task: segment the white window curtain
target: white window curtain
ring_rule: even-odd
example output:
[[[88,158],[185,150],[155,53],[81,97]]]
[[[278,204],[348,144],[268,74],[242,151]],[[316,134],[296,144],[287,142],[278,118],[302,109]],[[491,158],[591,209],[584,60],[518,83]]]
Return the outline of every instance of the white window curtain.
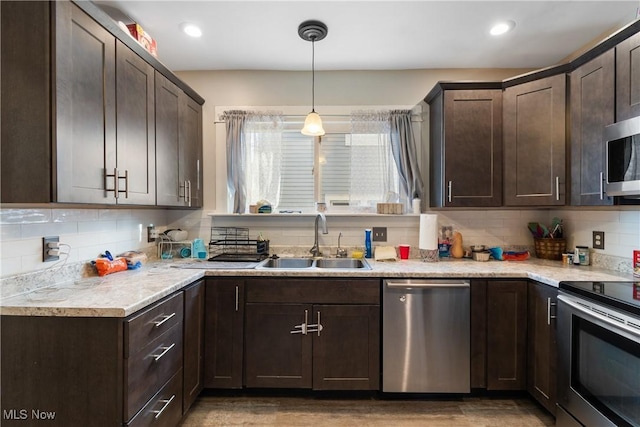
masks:
[[[351,133],[348,137],[347,143],[351,146],[350,155],[351,159],[350,196],[361,206],[374,207],[377,202],[394,201],[398,200],[398,176],[392,155],[390,134],[389,111],[374,111],[358,110],[351,113]]]
[[[282,114],[278,112],[262,112],[233,110],[224,112],[221,118],[226,124],[227,172],[227,187],[233,213],[243,213],[248,211],[249,204],[261,200],[267,200],[274,206],[278,206],[280,194],[280,177],[282,154],[282,141],[283,119]]]

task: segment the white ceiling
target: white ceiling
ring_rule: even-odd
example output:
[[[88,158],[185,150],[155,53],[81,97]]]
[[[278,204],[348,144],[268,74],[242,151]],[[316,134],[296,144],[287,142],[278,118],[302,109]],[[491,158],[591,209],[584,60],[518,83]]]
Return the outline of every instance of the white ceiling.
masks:
[[[370,1],[314,0],[280,1],[260,0],[142,1],[110,0],[94,2],[102,6],[107,5],[114,17],[114,8],[140,24],[157,42],[159,60],[173,70],[309,70],[311,65],[311,43],[303,40],[297,34],[298,24],[309,19],[321,20],[329,27],[327,38],[315,44],[317,70],[380,70],[450,68],[539,68],[557,64],[569,55],[595,40],[635,20],[640,0],[616,1]],[[501,37],[488,35],[489,28],[494,22],[506,19],[516,21],[513,31]],[[179,25],[184,22],[196,23],[203,29],[203,37],[191,39],[180,31]]]

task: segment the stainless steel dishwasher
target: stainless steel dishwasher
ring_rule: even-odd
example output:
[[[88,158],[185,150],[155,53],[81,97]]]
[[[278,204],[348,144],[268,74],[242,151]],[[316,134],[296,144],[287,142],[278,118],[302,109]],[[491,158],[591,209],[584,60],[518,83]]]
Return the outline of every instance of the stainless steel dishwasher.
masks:
[[[470,393],[470,282],[463,280],[385,280],[383,286],[383,392],[448,393]]]

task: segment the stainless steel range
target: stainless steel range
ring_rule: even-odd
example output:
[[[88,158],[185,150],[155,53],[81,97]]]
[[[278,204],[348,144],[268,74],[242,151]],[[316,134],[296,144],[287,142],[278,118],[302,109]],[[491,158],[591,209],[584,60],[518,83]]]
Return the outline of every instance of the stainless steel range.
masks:
[[[636,426],[640,426],[640,282],[561,282],[558,301],[558,405],[557,426]]]

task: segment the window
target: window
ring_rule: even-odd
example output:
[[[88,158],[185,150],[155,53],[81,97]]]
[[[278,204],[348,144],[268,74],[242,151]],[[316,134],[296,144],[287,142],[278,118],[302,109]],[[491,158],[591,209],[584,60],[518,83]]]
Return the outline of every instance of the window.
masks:
[[[375,205],[398,192],[398,176],[389,145],[388,135],[378,134],[329,133],[318,139],[303,135],[296,130],[283,129],[278,137],[265,136],[262,132],[247,132],[247,166],[245,172],[247,188],[247,204],[253,204],[259,200],[265,199],[271,202],[275,210],[313,211],[316,201],[325,201],[331,210],[356,211],[375,211]]]

